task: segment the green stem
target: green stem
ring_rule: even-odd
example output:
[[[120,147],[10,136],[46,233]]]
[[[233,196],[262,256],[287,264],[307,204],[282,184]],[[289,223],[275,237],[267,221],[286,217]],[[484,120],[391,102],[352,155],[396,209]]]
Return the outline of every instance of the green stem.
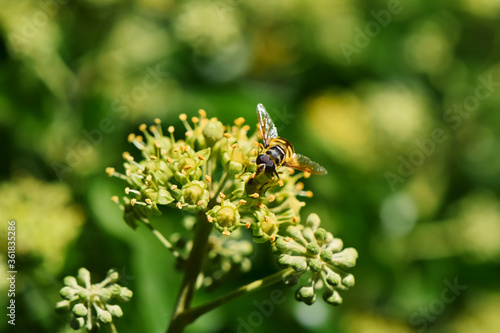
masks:
[[[180,256],[180,255],[177,250],[175,250],[173,245],[156,229],[147,221],[143,221],[144,223],[157,239],[168,249],[169,249],[176,258]]]
[[[215,300],[207,303],[203,305],[193,308],[182,313],[182,317],[184,317],[184,322],[191,323],[195,320],[202,315],[215,309],[216,308],[237,298],[248,294],[264,288],[268,286],[276,283],[282,280],[286,276],[292,272],[293,272],[293,268],[288,268],[274,274],[259,280],[257,280],[239,288]]]
[[[207,221],[204,213],[202,213],[197,216],[199,217],[193,243],[193,247],[187,260],[185,266],[185,272],[174,311],[167,333],[174,333],[183,332],[185,327],[190,323],[184,320],[182,313],[189,309],[195,292],[197,279],[201,270],[206,251],[209,235],[212,229],[212,225]]]

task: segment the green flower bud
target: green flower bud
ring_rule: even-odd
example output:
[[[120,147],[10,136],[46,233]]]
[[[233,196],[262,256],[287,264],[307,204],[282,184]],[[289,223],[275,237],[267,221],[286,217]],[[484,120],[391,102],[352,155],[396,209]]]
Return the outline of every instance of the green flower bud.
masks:
[[[328,288],[327,287],[324,291],[322,296],[323,296],[324,301],[328,303],[329,304],[334,305],[336,306],[341,304],[342,303],[342,299],[338,292],[332,289]]]
[[[80,288],[80,287],[77,282],[76,278],[72,276],[66,276],[63,281],[64,285],[74,288]]]
[[[321,271],[323,267],[323,263],[321,260],[317,259],[313,259],[309,261],[309,266],[312,272],[319,272]]]
[[[71,321],[70,322],[70,327],[74,330],[78,330],[85,326],[85,319],[81,317],[73,317]]]
[[[320,248],[318,244],[316,243],[309,243],[306,247],[307,253],[310,255],[318,255],[320,252]]]
[[[295,296],[298,301],[301,301],[308,305],[312,305],[315,302],[316,298],[316,293],[315,295],[314,287],[310,286],[303,286],[297,290]]]
[[[212,147],[215,143],[215,142],[222,138],[224,133],[224,125],[219,121],[214,118],[212,118],[206,125],[203,130],[203,134],[205,138],[207,146]]]
[[[331,261],[334,265],[344,269],[348,269],[354,267],[356,263],[356,259],[358,258],[358,254],[356,250],[353,248],[347,248],[340,252],[332,254],[332,259]]]
[[[278,261],[277,261],[280,266],[280,267],[285,268],[291,266],[294,261],[294,257],[290,255],[286,254],[283,254],[279,256]]]
[[[129,301],[133,295],[133,292],[129,289],[125,287],[121,287],[120,292],[119,299],[122,301]]]
[[[97,317],[99,321],[105,324],[110,324],[108,323],[112,322],[112,318],[111,313],[105,310],[100,309],[100,312],[98,309],[98,313]]]
[[[324,249],[325,250],[321,250],[320,255],[321,260],[322,260],[328,263],[331,262],[332,254],[332,252],[333,251]]]
[[[342,284],[348,288],[352,288],[355,284],[355,279],[353,275],[351,274],[347,274],[342,280]]]
[[[318,228],[314,233],[314,235],[317,241],[322,241],[326,240],[327,236],[327,232],[326,230],[322,228]]]
[[[70,308],[70,303],[68,300],[64,300],[57,303],[55,309],[56,313],[61,314],[63,314],[69,312]]]
[[[114,270],[115,269],[109,269],[107,273],[107,279],[110,281],[107,283],[110,283],[118,281],[119,277],[119,273]]]
[[[308,267],[307,260],[303,257],[292,257],[293,259],[291,266],[294,270],[298,272],[302,272],[306,271],[307,267]]]
[[[113,317],[119,318],[123,316],[123,313],[121,307],[118,305],[112,305],[106,304],[106,308]]]
[[[328,284],[332,286],[336,286],[340,284],[341,280],[341,279],[340,275],[328,268],[326,268],[326,280]]]
[[[65,286],[67,287],[63,287],[59,292],[61,296],[62,297],[67,300],[69,300],[73,299],[76,294],[78,294],[78,290]]]
[[[84,304],[80,303],[76,303],[72,310],[75,316],[82,317],[87,316],[88,312],[88,311],[87,307]]]
[[[327,249],[331,250],[333,252],[338,252],[342,250],[343,246],[343,242],[341,239],[337,238],[333,238],[333,235],[331,241],[328,241],[328,236],[327,238],[327,242],[329,242]],[[330,233],[327,234],[331,235]]]
[[[82,267],[78,271],[77,277],[80,282],[83,283],[86,288],[90,287],[91,283],[90,277],[90,273],[87,269]]]
[[[312,230],[316,230],[319,226],[321,221],[318,215],[314,213],[312,213],[307,217],[306,222],[306,226],[310,227]]]

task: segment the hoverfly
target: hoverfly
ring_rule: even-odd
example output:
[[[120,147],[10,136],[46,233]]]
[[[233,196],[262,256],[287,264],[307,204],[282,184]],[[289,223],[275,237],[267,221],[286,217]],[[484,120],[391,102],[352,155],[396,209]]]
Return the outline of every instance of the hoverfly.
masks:
[[[295,153],[292,144],[287,140],[278,136],[276,127],[265,108],[262,104],[257,104],[257,115],[260,131],[263,141],[263,152],[256,157],[257,170],[254,176],[258,175],[262,173],[274,174],[279,178],[276,168],[282,166],[286,166],[313,174],[322,175],[328,174],[326,169],[317,163],[312,161],[308,157]],[[280,179],[280,185],[282,184]]]

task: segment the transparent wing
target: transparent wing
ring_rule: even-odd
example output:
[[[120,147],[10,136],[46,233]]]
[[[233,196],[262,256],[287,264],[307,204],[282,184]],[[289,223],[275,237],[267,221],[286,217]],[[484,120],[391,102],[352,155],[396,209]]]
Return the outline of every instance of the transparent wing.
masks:
[[[307,157],[300,154],[294,154],[294,157],[290,160],[284,162],[284,165],[303,171],[310,172],[308,173],[319,175],[323,175],[327,174],[327,170],[323,167],[317,163],[313,161]]]
[[[269,145],[269,140],[278,137],[277,129],[265,108],[262,104],[257,104],[257,116],[260,130],[263,140],[265,148]]]

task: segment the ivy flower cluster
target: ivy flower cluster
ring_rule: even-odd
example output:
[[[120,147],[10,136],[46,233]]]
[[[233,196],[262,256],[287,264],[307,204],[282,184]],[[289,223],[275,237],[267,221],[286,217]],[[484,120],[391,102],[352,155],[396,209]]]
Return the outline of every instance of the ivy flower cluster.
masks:
[[[164,134],[159,118],[149,128],[144,123],[138,127],[142,135],[130,134],[127,140],[141,152],[137,159],[129,152],[123,153],[124,163],[124,172],[119,172],[112,168],[105,169],[108,175],[123,179],[127,184],[122,199],[115,195],[112,199],[123,209],[125,222],[134,229],[140,222],[149,225],[152,215],[161,215],[167,207],[186,213],[184,219],[195,214],[202,223],[210,223],[213,227],[209,242],[206,263],[203,269],[206,284],[225,275],[235,264],[245,271],[251,268],[249,257],[252,252],[252,244],[246,239],[251,235],[255,243],[271,243],[279,256],[279,263],[283,266],[292,266],[299,275],[308,270],[312,272],[312,276],[300,290],[298,299],[310,304],[314,301],[304,288],[319,287],[319,281],[325,282],[326,301],[331,304],[339,304],[338,290],[346,289],[354,284],[353,277],[339,270],[355,266],[355,249],[341,251],[342,243],[319,226],[319,218],[309,217],[305,227],[301,224],[300,211],[305,204],[302,197],[312,197],[312,192],[304,190],[304,185],[300,180],[310,175],[283,167],[279,171],[281,180],[267,173],[256,174],[255,160],[260,151],[257,132],[249,135],[250,127],[243,118],[236,119],[232,125],[225,125],[216,118],[208,118],[205,110],[200,110],[199,115],[188,120],[185,114],[179,115],[184,127],[180,132],[171,125]],[[190,251],[193,240],[178,237],[168,243],[173,254],[182,260]],[[243,233],[248,228],[252,233]]]
[[[91,284],[90,272],[85,268],[80,268],[76,277],[68,276],[64,278],[64,286],[60,291],[60,296],[65,299],[56,304],[56,311],[62,314],[72,311],[72,318],[69,325],[76,331],[84,327],[89,332],[94,332],[100,329],[101,324],[112,326],[112,331],[117,331],[114,327],[113,318],[120,318],[123,314],[121,307],[116,304],[110,304],[116,302],[126,302],[130,300],[133,294],[128,288],[123,287],[116,283],[119,278],[119,274],[113,270],[108,271],[106,278],[102,282],[95,284]]]
[[[316,299],[315,291],[323,289],[323,300],[332,305],[341,305],[342,299],[338,292],[354,286],[354,276],[345,271],[355,266],[358,255],[354,248],[347,248],[342,250],[343,244],[342,239],[334,238],[332,234],[319,226],[320,222],[318,215],[313,213],[309,215],[304,226],[288,226],[286,230],[287,237],[280,237],[275,243],[275,249],[279,254],[278,263],[282,268],[292,267],[294,272],[286,277],[285,283],[290,286],[296,285],[303,274],[309,273],[303,284],[296,292],[295,296],[297,300],[309,305],[313,304]]]

